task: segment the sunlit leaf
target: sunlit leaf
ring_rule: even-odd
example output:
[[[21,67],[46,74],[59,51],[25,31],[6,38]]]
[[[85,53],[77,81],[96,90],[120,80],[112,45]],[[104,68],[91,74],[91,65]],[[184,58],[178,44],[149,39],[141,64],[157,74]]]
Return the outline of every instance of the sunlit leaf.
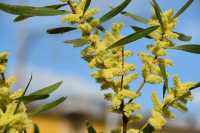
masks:
[[[192,38],[192,36],[189,36],[182,33],[174,32],[175,33],[179,35],[178,39],[181,41],[190,41]]]
[[[49,29],[47,30],[48,34],[61,34],[72,31],[78,29],[75,27],[57,27],[59,28],[55,28]]]
[[[64,97],[62,97],[50,103],[40,106],[36,108],[31,111],[31,115],[35,115],[49,110],[56,107],[57,106],[65,101],[67,99]]]
[[[180,16],[193,2],[193,0],[188,0],[178,11],[174,16],[174,18],[176,18]]]
[[[176,46],[169,49],[179,50],[192,53],[196,54],[200,54],[200,45],[196,44],[188,44],[184,45]]]
[[[194,86],[189,89],[189,90],[193,90],[200,87],[200,82],[198,83]]]
[[[180,102],[176,102],[172,104],[172,107],[182,112],[187,112],[188,111],[187,107],[182,103]]]
[[[72,44],[73,46],[74,47],[79,47],[83,46],[88,43],[88,41],[84,39],[80,38],[79,39],[67,40],[63,43]]]
[[[114,8],[110,11],[104,15],[100,18],[100,22],[103,23],[107,21],[115,16],[124,10],[129,4],[132,0],[125,0],[125,1],[121,3],[121,4]]]
[[[18,22],[29,18],[34,16],[26,16],[21,15],[17,16],[14,20],[14,22]],[[58,9],[62,7],[68,5],[66,4],[57,4],[53,5],[45,6],[47,8]]]
[[[156,1],[157,0],[152,0],[152,5],[154,9],[156,16],[159,21],[162,31],[164,31],[164,26],[161,14],[162,12],[161,8],[160,7]]]
[[[24,6],[18,5],[9,5],[4,3],[0,3],[0,10],[1,10],[8,13],[17,15],[28,16],[50,16],[61,15],[67,12],[64,12],[66,11],[54,9],[50,8],[40,7]]]
[[[140,22],[146,24],[148,23],[148,19],[145,18],[141,16],[139,16],[135,14],[125,11],[123,12],[121,12],[121,14],[130,18],[138,22]]]
[[[49,95],[30,95],[26,96],[22,96],[17,99],[18,100],[22,101],[26,103],[32,102],[37,100],[41,100],[45,99],[49,97]]]
[[[90,123],[89,121],[86,121],[86,125],[88,132],[89,133],[97,133],[97,132]]]
[[[117,47],[126,45],[127,44],[138,40],[146,36],[157,29],[159,26],[153,26],[148,28],[147,28],[143,30],[136,32],[123,38],[112,45],[108,48],[108,49]]]
[[[52,93],[60,87],[63,82],[64,81],[59,81],[61,82],[58,82],[47,87],[41,89],[30,94],[31,95],[48,95]]]

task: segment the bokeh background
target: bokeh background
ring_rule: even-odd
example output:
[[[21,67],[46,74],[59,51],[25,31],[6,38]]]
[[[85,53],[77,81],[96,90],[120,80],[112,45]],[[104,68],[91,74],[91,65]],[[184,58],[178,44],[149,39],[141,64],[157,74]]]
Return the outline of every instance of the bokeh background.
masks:
[[[68,98],[62,105],[51,111],[34,118],[32,119],[38,124],[41,129],[41,133],[84,133],[85,129],[84,124],[85,119],[93,122],[97,129],[107,131],[115,127],[119,124],[120,120],[117,115],[107,112],[106,107],[108,106],[107,102],[103,99],[103,92],[101,92],[98,85],[89,75],[91,71],[87,66],[87,63],[80,58],[80,53],[81,49],[73,49],[70,45],[62,43],[66,40],[76,38],[79,36],[79,32],[72,32],[61,35],[48,35],[45,31],[49,28],[61,26],[66,26],[67,24],[61,22],[61,17],[34,17],[22,22],[17,23],[13,23],[14,16],[0,11],[0,51],[7,50],[10,54],[8,66],[7,76],[12,75],[16,75],[18,80],[17,84],[15,88],[25,87],[31,74],[33,75],[33,81],[31,84],[31,91],[33,91],[63,79],[64,83],[58,91],[49,99],[45,101],[36,103],[31,106],[34,106],[52,100],[60,96],[67,96]],[[200,133],[200,88],[194,91],[194,101],[188,104],[189,110],[187,113],[176,112],[178,118],[174,121],[169,121],[167,126],[163,132],[176,133],[186,132],[189,133]],[[172,75],[176,74],[179,75],[184,82],[191,81],[200,81],[200,55],[174,51],[168,51],[168,57],[174,61],[174,67],[168,70]],[[200,9],[200,0],[194,0],[194,2],[188,10],[184,14],[179,17],[178,24],[175,30],[193,36],[192,41],[186,43],[191,43],[200,44],[200,17],[199,13]],[[149,18],[151,15],[151,10],[150,0],[135,0],[125,9],[136,14]],[[142,97],[138,102],[143,105],[142,111],[145,117],[148,116],[152,105],[150,101],[150,91],[155,90],[161,94],[161,86],[154,86],[146,85]],[[110,24],[114,22],[125,22],[125,29],[121,34],[126,35],[132,32],[130,25],[144,26],[128,18],[118,15],[117,17],[103,25],[108,31],[110,28]],[[109,6],[114,6],[120,3],[123,0],[94,0],[91,5],[100,7],[101,11],[97,16],[100,16],[110,10]],[[29,0],[1,0],[0,2],[38,6],[46,6],[44,5],[59,3],[57,0],[52,1],[46,0],[39,1]],[[173,8],[177,11],[187,0],[158,0],[163,10]],[[145,45],[152,42],[146,39],[143,39],[135,42],[135,45],[128,45],[128,48],[132,49],[137,52],[140,51],[146,51]],[[135,56],[128,61],[137,64],[137,71],[140,73],[141,64],[137,57]],[[139,79],[132,84],[133,89],[137,86],[141,79]],[[176,44],[184,44],[184,42],[177,41]]]

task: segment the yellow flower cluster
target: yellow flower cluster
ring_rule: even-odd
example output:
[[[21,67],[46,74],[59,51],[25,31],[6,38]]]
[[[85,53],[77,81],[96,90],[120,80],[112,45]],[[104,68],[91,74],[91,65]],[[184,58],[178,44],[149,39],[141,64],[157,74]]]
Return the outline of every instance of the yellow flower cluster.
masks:
[[[126,132],[129,133],[142,133],[144,132],[137,130],[139,129],[130,129]]]
[[[165,118],[172,119],[176,118],[175,117],[175,116],[169,109],[169,107],[171,107],[181,111],[187,111],[187,109],[185,105],[187,102],[188,101],[192,100],[192,96],[190,90],[195,84],[195,83],[190,82],[186,83],[182,83],[178,77],[176,76],[175,75],[173,82],[174,86],[169,90],[168,95],[164,98],[163,102],[160,101],[156,93],[157,92],[153,92],[151,98],[152,98],[153,106],[152,115],[149,120],[149,123],[156,129],[160,130],[166,123],[166,122]]]
[[[78,2],[71,2],[71,8],[73,9],[71,14],[67,14],[69,15],[63,17],[63,20],[64,22],[75,23],[79,24],[78,28],[83,32],[83,34],[87,35],[88,34],[94,29],[92,28],[96,28],[99,24],[100,23],[98,19],[93,19],[92,17],[97,13],[98,13],[99,10],[96,8],[91,8],[86,11],[84,11],[84,10],[86,3],[87,0],[81,0]],[[69,1],[64,1],[67,2]]]
[[[5,131],[5,128],[7,128],[8,133],[20,133],[25,129],[29,128],[32,124],[31,120],[28,117],[26,110],[26,108],[23,102],[20,103],[17,110],[16,109],[19,101],[16,99],[23,95],[23,90],[21,89],[19,89],[15,92],[14,93],[11,89],[13,84],[15,83],[16,79],[15,77],[11,77],[7,79],[3,79],[6,77],[4,77],[0,79],[0,121],[0,132],[4,133],[3,132]],[[1,63],[1,67],[3,66],[4,68],[2,72],[2,75],[5,69],[6,63],[3,61],[7,61],[8,54],[6,53],[8,52],[1,52],[0,55],[0,61],[5,63]]]
[[[8,59],[8,53],[6,52],[0,52],[0,73],[3,73],[4,72],[6,68],[6,64]]]

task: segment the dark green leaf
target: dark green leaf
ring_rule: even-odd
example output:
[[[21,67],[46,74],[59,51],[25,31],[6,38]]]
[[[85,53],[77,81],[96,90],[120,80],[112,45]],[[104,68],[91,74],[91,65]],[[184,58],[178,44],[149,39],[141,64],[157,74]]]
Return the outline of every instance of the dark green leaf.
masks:
[[[131,26],[132,29],[137,32],[144,30],[144,28],[142,28],[135,26]],[[145,37],[149,39],[154,39],[150,36],[149,35],[145,36]]]
[[[37,124],[34,124],[34,133],[40,133],[40,132],[39,128]]]
[[[32,110],[31,115],[35,115],[40,113],[43,112],[47,111],[57,106],[66,100],[66,99],[67,98],[64,97],[60,98],[52,102],[38,107]]]
[[[108,49],[117,47],[126,45],[127,44],[133,42],[142,38],[146,36],[157,29],[159,26],[154,26],[147,28],[143,30],[136,32],[123,38],[112,45],[108,48]]]
[[[29,18],[34,16],[26,16],[21,15],[17,16],[14,20],[14,22],[18,22]],[[57,4],[53,5],[45,6],[47,8],[58,9],[68,4]]]
[[[132,0],[125,0],[125,1],[121,3],[121,4],[114,8],[110,11],[104,15],[100,18],[100,22],[103,23],[107,21],[115,16],[124,10],[129,4]]]
[[[84,39],[74,39],[72,40],[67,40],[63,43],[72,44],[73,46],[74,47],[79,47],[83,46],[88,43],[88,41]]]
[[[149,123],[143,130],[143,133],[153,133],[155,130]]]
[[[200,45],[196,44],[187,44],[185,45],[176,46],[169,49],[172,49],[179,50],[188,52],[198,54],[200,54]]]
[[[90,123],[89,121],[86,121],[86,125],[88,132],[89,133],[97,133],[97,132]]]
[[[165,66],[161,60],[160,59],[159,65],[162,75],[162,76],[164,80],[163,91],[163,99],[165,96],[167,90],[168,92],[169,87],[168,89],[168,79],[166,70]]]
[[[145,18],[134,14],[129,12],[124,11],[124,12],[121,13],[121,14],[130,18],[136,21],[146,24],[148,23],[148,19]]]
[[[174,18],[176,18],[180,16],[188,7],[192,4],[193,0],[189,0],[180,8],[182,9],[179,9],[177,13],[174,15]]]
[[[200,82],[198,83],[194,86],[189,89],[189,90],[193,90],[200,87]]]
[[[173,32],[179,35],[178,39],[181,41],[190,41],[192,38],[192,36],[189,36],[181,33],[175,32]]]
[[[50,8],[40,7],[24,6],[18,5],[10,5],[2,3],[0,3],[0,10],[1,10],[8,13],[17,15],[28,16],[50,16],[61,15],[67,12],[64,12],[66,11],[54,9]]]
[[[88,9],[90,5],[91,1],[92,0],[86,0],[86,4],[85,5],[83,14],[85,14],[85,13]]]
[[[61,82],[58,82],[54,84],[47,87],[41,89],[30,94],[31,95],[49,95],[50,94],[59,88],[63,82],[64,81],[59,81]]]
[[[17,99],[18,100],[22,101],[26,103],[32,102],[37,100],[41,100],[45,99],[49,97],[49,95],[30,95],[26,96],[22,96]]]
[[[59,28],[55,28],[49,29],[47,30],[48,34],[61,34],[72,31],[78,29],[75,27],[57,27]]]
[[[100,25],[101,26],[99,26],[96,28],[103,32],[105,32],[105,28],[104,27]]]
[[[152,0],[152,5],[154,9],[155,13],[156,16],[159,21],[162,31],[164,31],[164,26],[161,14],[162,12],[161,8],[160,7],[156,1],[157,0]]]

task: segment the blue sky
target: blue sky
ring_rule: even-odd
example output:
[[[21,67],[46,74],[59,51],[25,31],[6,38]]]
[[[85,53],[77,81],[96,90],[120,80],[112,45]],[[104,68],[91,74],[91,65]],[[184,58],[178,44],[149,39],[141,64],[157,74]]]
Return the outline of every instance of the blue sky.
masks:
[[[63,43],[65,39],[71,39],[79,36],[77,32],[72,32],[62,35],[49,35],[45,33],[46,29],[54,27],[68,25],[60,22],[60,17],[49,17],[43,18],[35,17],[19,23],[13,23],[14,16],[0,11],[0,38],[1,42],[0,51],[5,50],[10,51],[9,70],[8,74],[19,73],[26,81],[31,72],[35,75],[34,83],[41,83],[41,86],[47,84],[36,81],[40,77],[47,75],[45,81],[54,81],[62,79],[68,84],[68,82],[76,84],[76,82],[68,81],[73,80],[80,84],[79,81],[86,87],[80,89],[79,87],[71,84],[70,88],[64,88],[69,90],[65,93],[67,95],[71,92],[81,91],[94,92],[90,94],[101,95],[98,86],[95,82],[89,75],[90,71],[85,61],[80,58],[80,49],[75,49],[70,46]],[[181,77],[184,82],[191,81],[200,81],[200,63],[200,55],[191,54],[182,52],[169,51],[168,57],[174,61],[174,67],[168,70],[170,73],[177,74]],[[179,19],[176,31],[184,33],[193,36],[192,41],[186,43],[191,43],[200,44],[200,32],[199,28],[200,24],[200,17],[199,13],[200,9],[200,0],[194,0],[194,2],[191,6]],[[143,16],[149,18],[151,14],[150,0],[135,0],[126,10]],[[122,34],[126,35],[129,34],[132,30],[127,26],[132,25],[144,26],[136,22],[121,16],[117,16],[111,21],[105,24],[106,29],[109,29],[109,25],[113,22],[118,22],[119,20],[125,22],[125,29]],[[163,10],[173,7],[176,10],[180,8],[184,4],[186,0],[178,0],[168,1],[158,0]],[[104,12],[109,11],[108,4],[113,6],[119,3],[120,0],[110,1],[112,0],[96,0],[93,4],[93,6],[99,6],[103,12],[98,15],[100,15]],[[154,87],[149,85],[144,88],[145,93],[139,102],[146,105],[147,109],[151,106],[150,102],[146,103],[146,99],[149,99],[149,94],[152,89],[156,90],[161,94],[160,86]],[[127,46],[129,48],[137,51],[145,50],[145,46],[150,43],[149,40],[143,39]],[[200,91],[195,91],[196,101],[189,105],[192,113],[196,113],[200,110],[200,106],[196,107],[200,101]],[[23,4],[38,5],[52,4],[57,2],[50,3],[48,0],[43,0],[43,2],[38,3],[37,1],[33,2],[30,0],[24,0]],[[141,65],[136,56],[128,61],[136,63],[139,71]],[[13,3],[18,3],[14,0],[4,0],[0,2]],[[133,83],[132,88],[136,87],[140,79],[138,81]],[[186,44],[183,42],[177,42],[177,44]],[[58,94],[63,93],[64,89]],[[47,77],[51,75],[55,77]],[[78,89],[73,89],[74,86]],[[66,82],[65,79],[69,79]]]

